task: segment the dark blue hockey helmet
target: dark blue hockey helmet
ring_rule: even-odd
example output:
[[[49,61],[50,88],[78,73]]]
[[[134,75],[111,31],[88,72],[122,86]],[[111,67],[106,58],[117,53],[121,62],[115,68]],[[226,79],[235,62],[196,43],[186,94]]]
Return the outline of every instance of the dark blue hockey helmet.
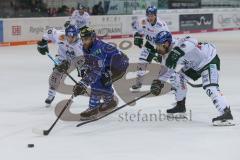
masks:
[[[157,7],[155,6],[149,6],[146,10],[146,15],[157,15]]]
[[[169,42],[170,45],[172,41],[172,36],[170,32],[166,31],[162,31],[158,33],[155,38],[155,44],[164,44],[165,42]]]
[[[73,25],[69,25],[65,30],[65,35],[68,36],[75,37],[73,36],[78,36],[79,30]]]

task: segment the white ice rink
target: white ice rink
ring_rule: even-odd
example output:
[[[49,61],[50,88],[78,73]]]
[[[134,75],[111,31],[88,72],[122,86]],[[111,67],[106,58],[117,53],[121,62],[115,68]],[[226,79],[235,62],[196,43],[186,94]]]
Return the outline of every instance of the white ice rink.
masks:
[[[67,99],[70,95],[57,94],[52,108],[44,108],[44,101],[47,95],[48,83],[48,76],[51,72],[52,64],[48,58],[37,54],[36,45],[9,47],[0,47],[0,160],[7,160],[98,160],[174,160],[178,159],[187,160],[239,160],[240,156],[240,74],[239,70],[240,58],[240,31],[232,31],[230,32],[207,33],[191,34],[203,41],[209,41],[215,43],[221,60],[221,69],[220,86],[224,94],[230,103],[236,126],[230,127],[213,127],[210,120],[218,114],[211,101],[202,89],[189,88],[187,100],[187,109],[192,111],[192,121],[179,122],[175,121],[141,122],[120,121],[119,114],[130,113],[136,113],[141,109],[143,113],[155,113],[160,109],[164,111],[171,106],[174,101],[174,95],[169,94],[156,98],[149,98],[140,100],[135,107],[127,107],[102,120],[77,128],[75,126],[78,122],[70,122],[60,121],[53,130],[48,137],[38,136],[32,133],[32,128],[36,128],[47,129],[55,119],[54,108],[57,103],[63,99]],[[88,97],[76,97],[71,108],[72,112],[78,113],[86,108],[88,104]],[[136,62],[139,49],[134,47],[126,53],[130,58],[131,62]],[[51,52],[56,53],[56,48],[52,45],[50,45]],[[29,143],[35,144],[35,148],[26,148]],[[69,79],[67,82],[73,84]],[[122,100],[119,105],[123,104]]]

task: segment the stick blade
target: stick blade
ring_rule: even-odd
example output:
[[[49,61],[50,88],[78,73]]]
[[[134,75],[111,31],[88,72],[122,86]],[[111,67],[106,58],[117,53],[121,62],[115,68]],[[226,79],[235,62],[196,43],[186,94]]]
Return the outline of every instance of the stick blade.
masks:
[[[34,128],[33,127],[32,132],[38,135],[44,136],[48,135],[48,132],[47,131],[36,128]]]

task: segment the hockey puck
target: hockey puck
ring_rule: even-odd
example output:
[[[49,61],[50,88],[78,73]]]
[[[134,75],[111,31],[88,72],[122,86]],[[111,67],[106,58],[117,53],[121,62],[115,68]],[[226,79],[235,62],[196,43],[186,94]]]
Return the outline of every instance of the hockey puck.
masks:
[[[34,144],[28,144],[28,148],[33,148],[34,146]]]

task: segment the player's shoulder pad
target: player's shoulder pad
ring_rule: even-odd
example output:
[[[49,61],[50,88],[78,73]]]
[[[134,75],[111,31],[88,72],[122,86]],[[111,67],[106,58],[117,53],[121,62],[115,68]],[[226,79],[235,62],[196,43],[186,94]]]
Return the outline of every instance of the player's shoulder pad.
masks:
[[[157,21],[155,25],[157,26],[155,27],[165,27],[167,25],[165,21],[163,21],[159,18],[157,18]]]
[[[188,36],[187,37],[186,35],[185,40],[194,44],[195,45],[199,44],[198,43],[198,40],[195,38]]]
[[[114,46],[108,43],[102,41],[101,48],[102,52],[109,54],[111,54],[118,53],[118,49]]]
[[[188,38],[190,37],[184,37],[186,38],[179,39],[179,41],[177,45],[177,47],[180,47],[178,48],[185,52],[188,52],[193,49],[196,45],[195,41],[190,41],[192,40]]]

